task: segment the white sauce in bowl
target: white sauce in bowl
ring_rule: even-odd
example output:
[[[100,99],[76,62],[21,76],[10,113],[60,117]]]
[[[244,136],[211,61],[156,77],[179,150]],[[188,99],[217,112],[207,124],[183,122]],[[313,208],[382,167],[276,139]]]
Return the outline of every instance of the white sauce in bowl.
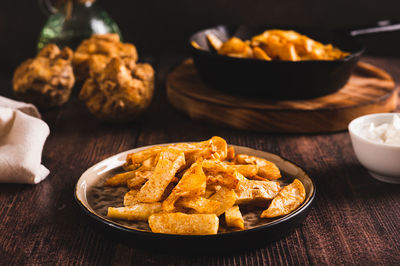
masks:
[[[364,138],[374,142],[379,143],[395,145],[400,145],[400,115],[394,115],[392,121],[389,123],[384,123],[376,125],[374,122],[371,122],[362,126],[359,132],[359,135]]]

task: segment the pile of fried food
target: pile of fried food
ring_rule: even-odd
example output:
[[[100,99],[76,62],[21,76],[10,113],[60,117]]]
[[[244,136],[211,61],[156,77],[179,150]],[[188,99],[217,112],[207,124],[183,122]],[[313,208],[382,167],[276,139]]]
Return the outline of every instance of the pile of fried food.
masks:
[[[260,218],[271,218],[286,215],[295,210],[305,199],[305,190],[303,184],[297,179],[287,186],[281,187],[277,181],[281,176],[280,170],[275,164],[265,159],[243,154],[236,154],[233,146],[228,147],[227,143],[223,138],[215,136],[208,140],[196,143],[181,143],[164,146],[155,146],[127,155],[126,162],[123,167],[127,172],[118,174],[105,181],[104,186],[126,186],[130,189],[125,195],[123,201],[125,207],[109,207],[107,216],[113,219],[137,221],[147,221],[152,232],[170,234],[193,235],[200,235],[217,234],[223,213],[226,226],[238,230],[245,229],[245,224],[239,205],[250,204],[258,206],[264,209]]]
[[[218,54],[242,58],[252,58],[270,61],[271,60],[298,61],[305,60],[335,60],[343,58],[349,55],[349,53],[344,52],[330,44],[325,45],[293,30],[265,30],[262,34],[254,36],[249,40],[244,41],[237,37],[233,37],[223,43],[215,34],[207,34],[207,39],[209,43]],[[196,48],[201,47],[195,43],[191,44]]]
[[[14,73],[13,86],[16,96],[25,101],[31,102],[42,108],[60,106],[68,100],[75,82],[75,78],[83,83],[79,98],[85,102],[90,112],[101,119],[111,121],[131,121],[137,118],[150,104],[154,89],[154,69],[148,64],[137,63],[138,57],[136,48],[133,44],[121,42],[118,34],[94,34],[89,39],[82,41],[74,53],[68,46],[61,51],[55,44],[49,44],[42,49],[35,58],[29,59],[21,64]]]

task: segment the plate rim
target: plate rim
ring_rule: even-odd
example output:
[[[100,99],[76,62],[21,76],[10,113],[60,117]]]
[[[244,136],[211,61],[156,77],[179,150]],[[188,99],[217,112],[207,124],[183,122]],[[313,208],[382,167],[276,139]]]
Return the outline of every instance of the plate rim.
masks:
[[[267,224],[247,229],[207,235],[183,235],[175,234],[157,233],[130,228],[123,226],[116,222],[106,220],[100,215],[92,211],[88,208],[85,205],[77,195],[78,185],[81,179],[85,174],[86,172],[107,160],[113,157],[118,157],[125,153],[128,153],[134,150],[139,151],[143,149],[152,147],[153,146],[163,146],[180,143],[187,143],[188,141],[183,142],[163,143],[143,146],[138,147],[117,153],[110,156],[92,165],[83,172],[76,182],[74,189],[74,197],[78,205],[84,212],[97,221],[110,227],[127,233],[140,235],[146,237],[159,237],[189,239],[204,239],[241,236],[245,234],[252,233],[259,231],[263,231],[292,219],[304,211],[311,207],[311,205],[315,198],[316,194],[316,184],[314,179],[308,174],[306,170],[290,160],[277,154],[244,146],[231,144],[230,146],[244,148],[267,153],[278,157],[284,161],[289,163],[295,166],[302,171],[310,179],[313,190],[307,202],[304,203],[294,211]]]

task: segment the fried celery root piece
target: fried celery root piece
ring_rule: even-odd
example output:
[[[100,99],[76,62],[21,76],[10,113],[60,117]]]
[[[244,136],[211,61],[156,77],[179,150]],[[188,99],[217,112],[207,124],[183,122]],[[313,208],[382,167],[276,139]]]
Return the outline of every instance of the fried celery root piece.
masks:
[[[259,166],[257,165],[248,164],[240,165],[234,165],[228,164],[224,162],[213,160],[205,160],[203,163],[203,167],[206,172],[210,175],[210,174],[214,174],[215,175],[219,173],[223,173],[228,175],[231,174],[232,176],[234,171],[237,171],[244,176],[248,178],[250,178],[254,176],[256,176],[259,171]]]
[[[148,181],[143,185],[136,197],[139,202],[155,202],[160,201],[162,197],[165,190],[175,176],[175,175],[180,168],[185,165],[185,157],[183,152],[173,148],[169,148],[160,153],[158,161],[153,173],[150,177]]]
[[[143,164],[147,167],[150,167],[149,163],[150,164],[156,164],[155,159],[158,155],[163,149],[163,147],[159,146],[154,146],[149,148],[133,153],[127,155],[125,164],[123,166],[125,170],[134,170],[138,168]],[[143,162],[147,161],[147,163]]]
[[[268,202],[278,195],[281,188],[278,182],[271,181],[249,180],[242,176],[241,177],[237,188],[235,191],[237,195],[236,204],[253,204],[264,203]]]
[[[116,208],[110,207],[109,206],[107,216],[114,219],[132,220],[136,220],[147,221],[150,215],[160,212],[162,210],[161,203],[157,202],[153,202],[155,203],[138,203],[128,207],[120,207]]]
[[[221,187],[216,193],[209,198],[211,200],[217,201],[221,203],[220,206],[215,212],[216,215],[219,216],[224,213],[227,209],[231,208],[235,203],[237,197],[235,192],[233,189],[229,189],[225,187]]]
[[[166,200],[163,203],[163,210],[166,212],[172,212],[174,209],[174,205],[177,200],[181,197],[187,197],[200,196],[205,194],[206,184],[206,177],[203,171],[202,164],[202,158],[199,158],[185,173],[180,180]]]
[[[139,191],[140,190],[136,190],[132,189],[125,194],[124,199],[124,206],[128,207],[131,206],[132,206],[138,203],[137,199],[136,201],[136,196]]]
[[[226,141],[222,137],[215,136],[210,139],[205,141],[193,143],[183,143],[173,144],[165,146],[154,146],[144,150],[134,153],[128,154],[126,158],[126,162],[123,166],[125,170],[133,170],[137,169],[146,165],[146,163],[151,166],[157,163],[159,156],[160,152],[171,147],[181,151],[185,153],[185,159],[187,167],[189,167],[200,158],[209,159],[217,159],[222,161],[226,159],[227,155],[227,145]]]
[[[128,179],[126,185],[127,183],[128,188],[132,189],[136,188],[140,188],[145,182],[147,182],[150,177],[154,172],[149,170],[150,171],[135,171],[135,175],[131,178]]]
[[[133,188],[142,185],[146,181],[147,181],[149,177],[152,173],[158,160],[158,156],[151,156],[143,161],[137,160],[135,162],[128,165],[124,164],[124,169],[129,171],[129,172],[118,174],[112,177],[106,181],[104,185],[109,186],[121,186],[128,185],[129,188]]]
[[[207,185],[218,186],[222,186],[231,189],[236,189],[238,185],[239,181],[239,180],[237,177],[238,172],[236,171],[235,170],[232,174],[228,174],[228,175],[221,174],[211,175],[207,176]]]
[[[206,141],[199,142],[195,143],[179,143],[172,146],[178,149],[182,149],[185,153],[185,158],[187,166],[189,166],[195,162],[198,158],[209,159],[220,160],[222,161],[226,159],[227,155],[227,145],[226,141],[222,138],[217,136],[213,136],[212,138]]]
[[[207,185],[217,185],[224,186],[231,189],[235,189],[239,182],[239,178],[237,177],[238,173],[235,169],[235,167],[231,167],[231,165],[226,164],[222,162],[215,160],[204,160],[203,163],[203,169],[207,177]]]
[[[176,203],[176,206],[180,207],[189,208],[195,211],[195,213],[216,213],[222,204],[218,201],[204,198],[205,197],[198,196],[194,196],[196,197],[183,197],[179,199]]]
[[[272,201],[269,207],[264,211],[262,213],[260,217],[263,218],[271,218],[281,216],[288,214],[297,208],[300,204],[304,202],[305,198],[305,190],[303,185],[300,180],[296,179],[289,185],[284,187]]]
[[[258,176],[263,177],[266,179],[271,180],[275,180],[280,178],[281,174],[279,168],[273,163],[264,159],[258,157],[242,154],[237,154],[235,157],[234,162],[237,164],[246,164],[255,165],[259,166]]]
[[[234,206],[230,208],[225,211],[225,219],[227,226],[231,227],[235,227],[243,230],[244,228],[244,221],[238,205],[234,205]]]
[[[176,213],[160,213],[154,214],[149,217],[148,222],[152,232],[157,233],[173,234],[186,235],[206,235],[217,234],[219,225],[219,221],[218,217],[214,214],[187,214],[178,212]]]
[[[131,171],[129,172],[121,173],[114,176],[106,180],[104,184],[106,186],[124,186],[127,184],[127,180],[132,178],[135,177],[135,171]]]

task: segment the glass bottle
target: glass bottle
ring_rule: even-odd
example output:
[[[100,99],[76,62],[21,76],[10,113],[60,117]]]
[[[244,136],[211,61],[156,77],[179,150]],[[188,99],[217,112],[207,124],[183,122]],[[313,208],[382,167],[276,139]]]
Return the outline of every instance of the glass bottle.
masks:
[[[49,43],[54,43],[61,47],[67,46],[74,49],[78,46],[81,41],[88,38],[93,34],[117,33],[122,40],[119,28],[112,18],[102,9],[97,6],[94,0],[61,0],[55,5],[49,0],[39,0],[39,6],[50,16],[42,29],[38,39],[37,50],[40,51],[43,47]]]

